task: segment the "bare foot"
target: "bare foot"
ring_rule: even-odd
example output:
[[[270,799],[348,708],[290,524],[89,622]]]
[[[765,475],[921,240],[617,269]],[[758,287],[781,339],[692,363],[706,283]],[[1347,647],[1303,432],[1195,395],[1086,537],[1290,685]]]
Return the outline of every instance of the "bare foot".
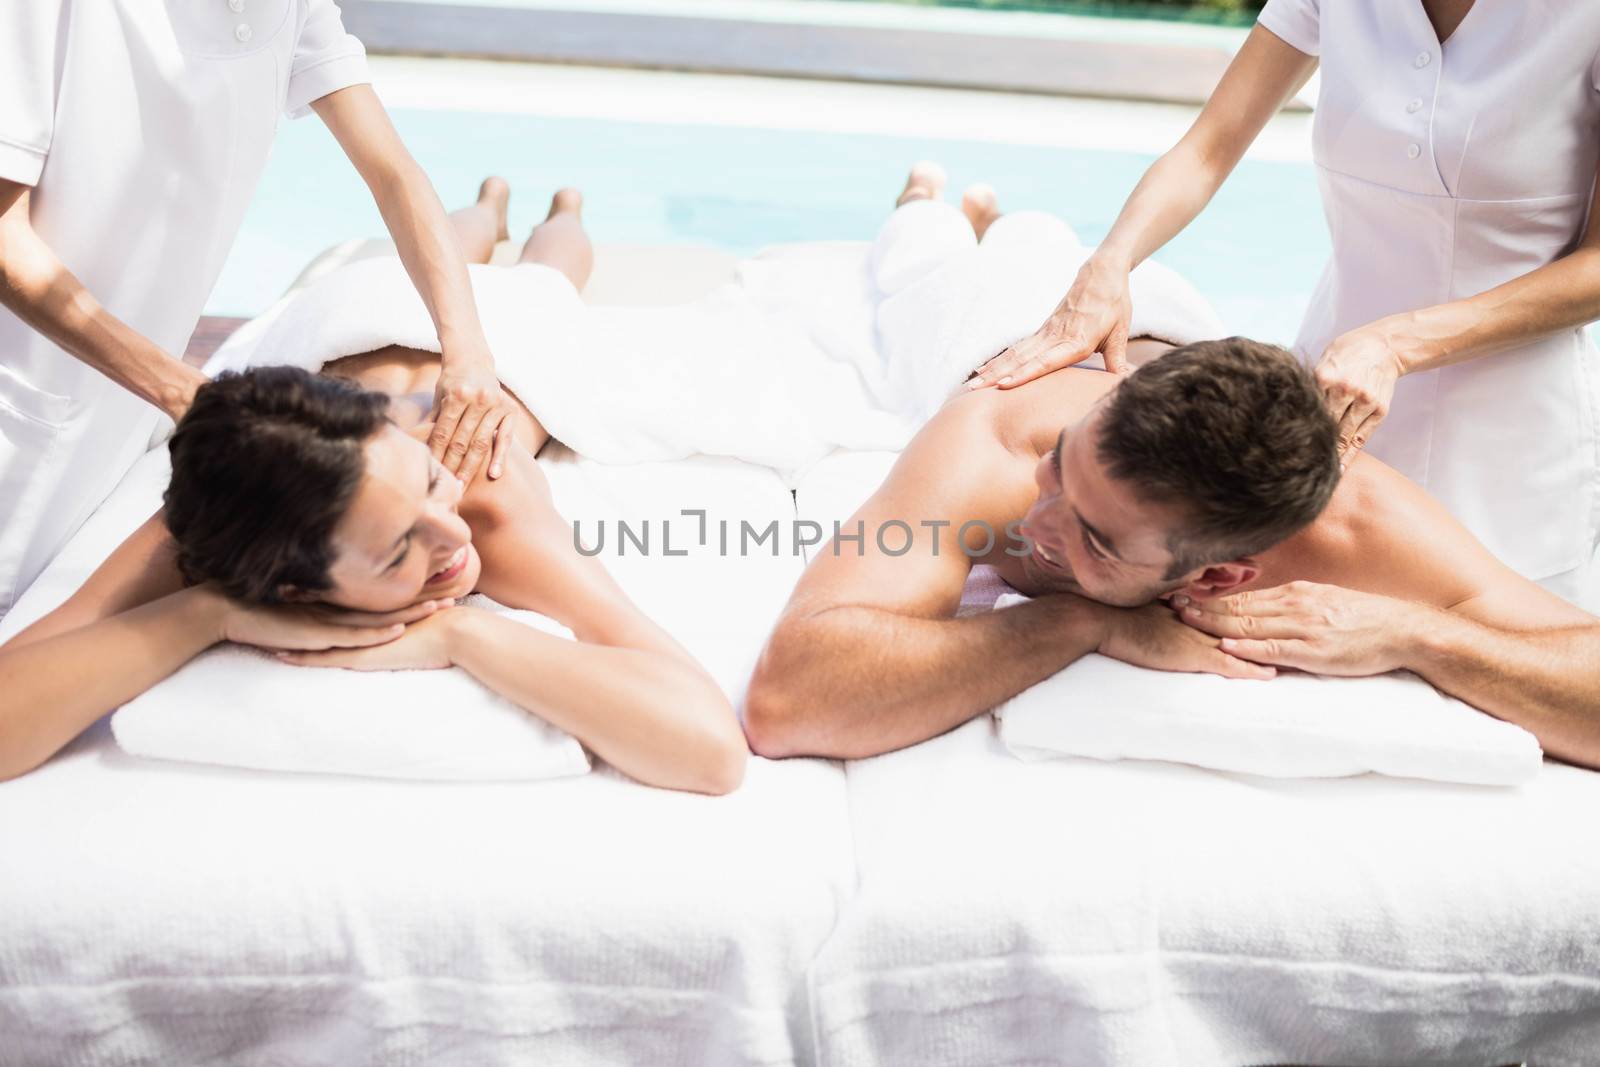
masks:
[[[947,181],[946,173],[939,164],[929,161],[920,161],[912,166],[908,175],[905,186],[896,203],[897,207],[916,200],[937,200],[941,198]]]
[[[570,187],[565,187],[558,190],[553,197],[547,219],[555,218],[559,214],[570,213],[576,215],[580,215],[583,203],[583,196],[580,190]]]
[[[981,241],[990,225],[1001,217],[997,194],[991,185],[980,183],[971,186],[964,191],[961,204],[962,210],[969,220],[977,237]]]
[[[505,179],[497,176],[490,176],[482,182],[478,195],[478,204],[487,207],[493,212],[496,222],[496,241],[503,241],[509,238],[507,218],[510,189]]]

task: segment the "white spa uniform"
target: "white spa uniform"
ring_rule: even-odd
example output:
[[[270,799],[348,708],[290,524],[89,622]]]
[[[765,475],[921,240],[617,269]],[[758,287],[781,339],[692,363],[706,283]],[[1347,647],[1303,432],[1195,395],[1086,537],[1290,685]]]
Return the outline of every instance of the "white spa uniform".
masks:
[[[105,308],[175,356],[182,355],[265,166],[280,114],[304,115],[311,102],[335,90],[368,81],[364,49],[346,30],[333,0],[8,0],[0,6],[0,177],[33,186],[30,221],[42,238]],[[149,445],[162,413],[49,342],[0,306],[0,615],[13,603]]]
[[[1314,362],[1338,335],[1390,314],[1470,297],[1552,262],[1575,247],[1586,223],[1600,155],[1600,3],[1595,0],[1478,0],[1442,48],[1420,0],[1269,0],[1259,24],[1301,52],[1321,56],[1321,84],[1314,122],[1314,155],[1333,251],[1296,342],[1301,356]],[[1404,377],[1368,450],[1426,488],[1502,560],[1521,573],[1593,609],[1600,533],[1600,358],[1582,330],[1572,330],[1469,362]]]

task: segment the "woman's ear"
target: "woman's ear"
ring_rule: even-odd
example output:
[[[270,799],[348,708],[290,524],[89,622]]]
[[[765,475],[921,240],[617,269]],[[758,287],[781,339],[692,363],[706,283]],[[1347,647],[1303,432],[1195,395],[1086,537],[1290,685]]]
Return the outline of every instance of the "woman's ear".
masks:
[[[1245,558],[1225,563],[1210,565],[1178,591],[1197,599],[1209,599],[1230,595],[1255,579],[1260,573],[1260,567],[1256,560]]]
[[[277,588],[276,593],[279,600],[286,604],[296,604],[309,603],[315,601],[315,596],[291,584],[283,584]]]

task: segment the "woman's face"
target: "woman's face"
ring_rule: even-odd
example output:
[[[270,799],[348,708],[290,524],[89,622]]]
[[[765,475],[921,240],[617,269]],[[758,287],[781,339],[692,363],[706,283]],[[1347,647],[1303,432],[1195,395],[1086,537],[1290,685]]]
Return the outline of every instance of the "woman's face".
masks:
[[[456,511],[464,489],[461,482],[433,459],[426,446],[388,423],[364,446],[365,472],[351,505],[333,532],[335,559],[329,573],[333,586],[322,598],[327,602],[345,608],[379,613],[397,610],[425,600],[458,598],[473,591],[482,565],[472,545],[470,528]]]

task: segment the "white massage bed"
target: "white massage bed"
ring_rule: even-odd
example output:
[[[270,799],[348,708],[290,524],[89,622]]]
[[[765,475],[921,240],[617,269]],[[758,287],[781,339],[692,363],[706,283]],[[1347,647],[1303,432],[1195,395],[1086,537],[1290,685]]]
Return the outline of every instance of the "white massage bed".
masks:
[[[1260,1064],[1600,1064],[1600,852],[1594,846],[1600,775],[1549,764],[1531,786],[1496,790],[1389,780],[1271,781],[1151,763],[1017,762],[998,747],[988,717],[923,746],[861,763],[752,760],[744,788],[722,799],[639,788],[604,768],[580,779],[516,785],[404,783],[249,772],[132,759],[99,726],[42,769],[0,787],[0,1067],[43,1064],[400,1065],[1046,1064],[1199,1067]],[[889,453],[835,454],[800,477],[792,494],[771,470],[725,459],[605,468],[557,452],[542,459],[564,512],[583,521],[675,518],[673,540],[689,557],[605,557],[629,593],[687,644],[735,697],[802,564],[786,531],[780,553],[721,559],[682,536],[679,508],[707,508],[709,521],[843,520],[893,463]],[[0,626],[3,639],[66,595],[153,504],[147,479],[109,501]]]
[[[1393,779],[1272,780],[1151,762],[1018,761],[1000,744],[992,717],[985,716],[941,738],[901,752],[846,765],[859,889],[807,978],[822,1063],[828,1067],[895,1065],[1125,1064],[1140,1067],[1219,1067],[1274,1064],[1600,1065],[1600,855],[1594,823],[1600,804],[1600,774],[1547,762],[1534,782],[1512,790]],[[796,491],[799,514],[831,530],[873,492],[895,458],[885,453],[839,453],[810,470]]]

